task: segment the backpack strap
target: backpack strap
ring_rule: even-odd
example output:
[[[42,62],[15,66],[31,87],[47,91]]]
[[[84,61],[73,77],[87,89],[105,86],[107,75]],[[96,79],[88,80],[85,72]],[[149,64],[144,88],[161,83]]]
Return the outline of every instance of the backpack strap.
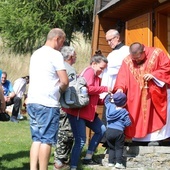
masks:
[[[79,76],[83,76],[83,75],[87,69],[88,70],[90,67],[91,66],[87,67],[83,70]]]
[[[78,111],[77,120],[79,120],[80,110],[79,108]]]

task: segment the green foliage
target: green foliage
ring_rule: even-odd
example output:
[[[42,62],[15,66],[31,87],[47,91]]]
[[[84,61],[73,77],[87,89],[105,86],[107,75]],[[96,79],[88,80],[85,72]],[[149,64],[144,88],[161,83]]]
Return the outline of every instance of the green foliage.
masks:
[[[23,53],[31,52],[43,44],[46,38],[47,33],[51,28],[58,27],[62,28],[66,32],[68,45],[72,41],[73,37],[73,32],[78,31],[82,32],[86,38],[90,38],[92,33],[92,27],[93,5],[93,0],[35,0],[33,1],[29,0],[0,0],[0,35],[5,45],[10,48],[13,52],[18,53]]]

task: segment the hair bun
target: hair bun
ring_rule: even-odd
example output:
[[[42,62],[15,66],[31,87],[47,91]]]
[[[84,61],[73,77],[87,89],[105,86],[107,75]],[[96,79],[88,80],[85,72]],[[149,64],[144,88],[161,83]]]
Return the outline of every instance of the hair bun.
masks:
[[[96,50],[95,53],[95,55],[102,55],[102,54],[101,50]]]

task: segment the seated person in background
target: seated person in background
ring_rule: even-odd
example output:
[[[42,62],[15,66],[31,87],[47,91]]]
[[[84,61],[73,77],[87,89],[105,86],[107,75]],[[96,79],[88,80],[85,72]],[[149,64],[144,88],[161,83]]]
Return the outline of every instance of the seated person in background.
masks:
[[[12,83],[8,80],[7,79],[7,74],[6,72],[2,72],[1,78],[1,82],[3,90],[5,102],[6,102],[6,106],[8,106],[14,104],[12,111],[12,114],[10,120],[15,123],[19,123],[18,122],[17,118],[21,103],[21,99],[18,97],[16,95],[13,89]]]
[[[24,98],[24,104],[27,97],[26,90],[26,85],[29,84],[29,76],[25,76],[25,77],[18,78],[18,79],[14,81],[14,83],[13,88],[16,95],[18,97],[21,99],[21,103],[22,101],[23,96]],[[19,120],[23,119],[23,117],[21,113],[20,112],[20,108],[19,111],[17,119],[19,119]]]
[[[2,85],[0,83],[0,110],[1,112],[5,112],[6,106],[5,99],[4,98]],[[2,71],[0,68],[0,76],[1,78]]]
[[[3,94],[3,89],[1,83],[0,86],[0,111],[1,113],[5,112],[6,105],[5,100]]]
[[[106,137],[107,143],[109,147],[109,158],[108,162],[109,162],[108,166],[113,167],[114,167],[117,169],[125,169],[125,167],[123,164],[123,158],[122,160],[124,144],[125,139],[124,130],[126,127],[131,125],[131,121],[129,116],[129,112],[124,108],[126,106],[127,98],[125,94],[121,92],[116,92],[118,93],[113,94],[113,97],[111,95],[107,95],[104,102],[106,107],[106,114],[107,124]],[[112,101],[113,98],[113,102]]]
[[[29,76],[25,76],[25,77],[18,78],[18,79],[14,81],[14,83],[13,88],[16,95],[18,97],[22,98],[24,96],[25,98],[26,94],[26,85],[29,84]]]

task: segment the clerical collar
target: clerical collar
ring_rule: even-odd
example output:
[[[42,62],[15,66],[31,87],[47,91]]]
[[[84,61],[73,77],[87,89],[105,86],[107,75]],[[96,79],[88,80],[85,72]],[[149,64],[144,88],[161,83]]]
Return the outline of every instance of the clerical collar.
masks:
[[[113,50],[117,50],[121,48],[121,47],[125,45],[121,42],[121,43],[116,46]]]

